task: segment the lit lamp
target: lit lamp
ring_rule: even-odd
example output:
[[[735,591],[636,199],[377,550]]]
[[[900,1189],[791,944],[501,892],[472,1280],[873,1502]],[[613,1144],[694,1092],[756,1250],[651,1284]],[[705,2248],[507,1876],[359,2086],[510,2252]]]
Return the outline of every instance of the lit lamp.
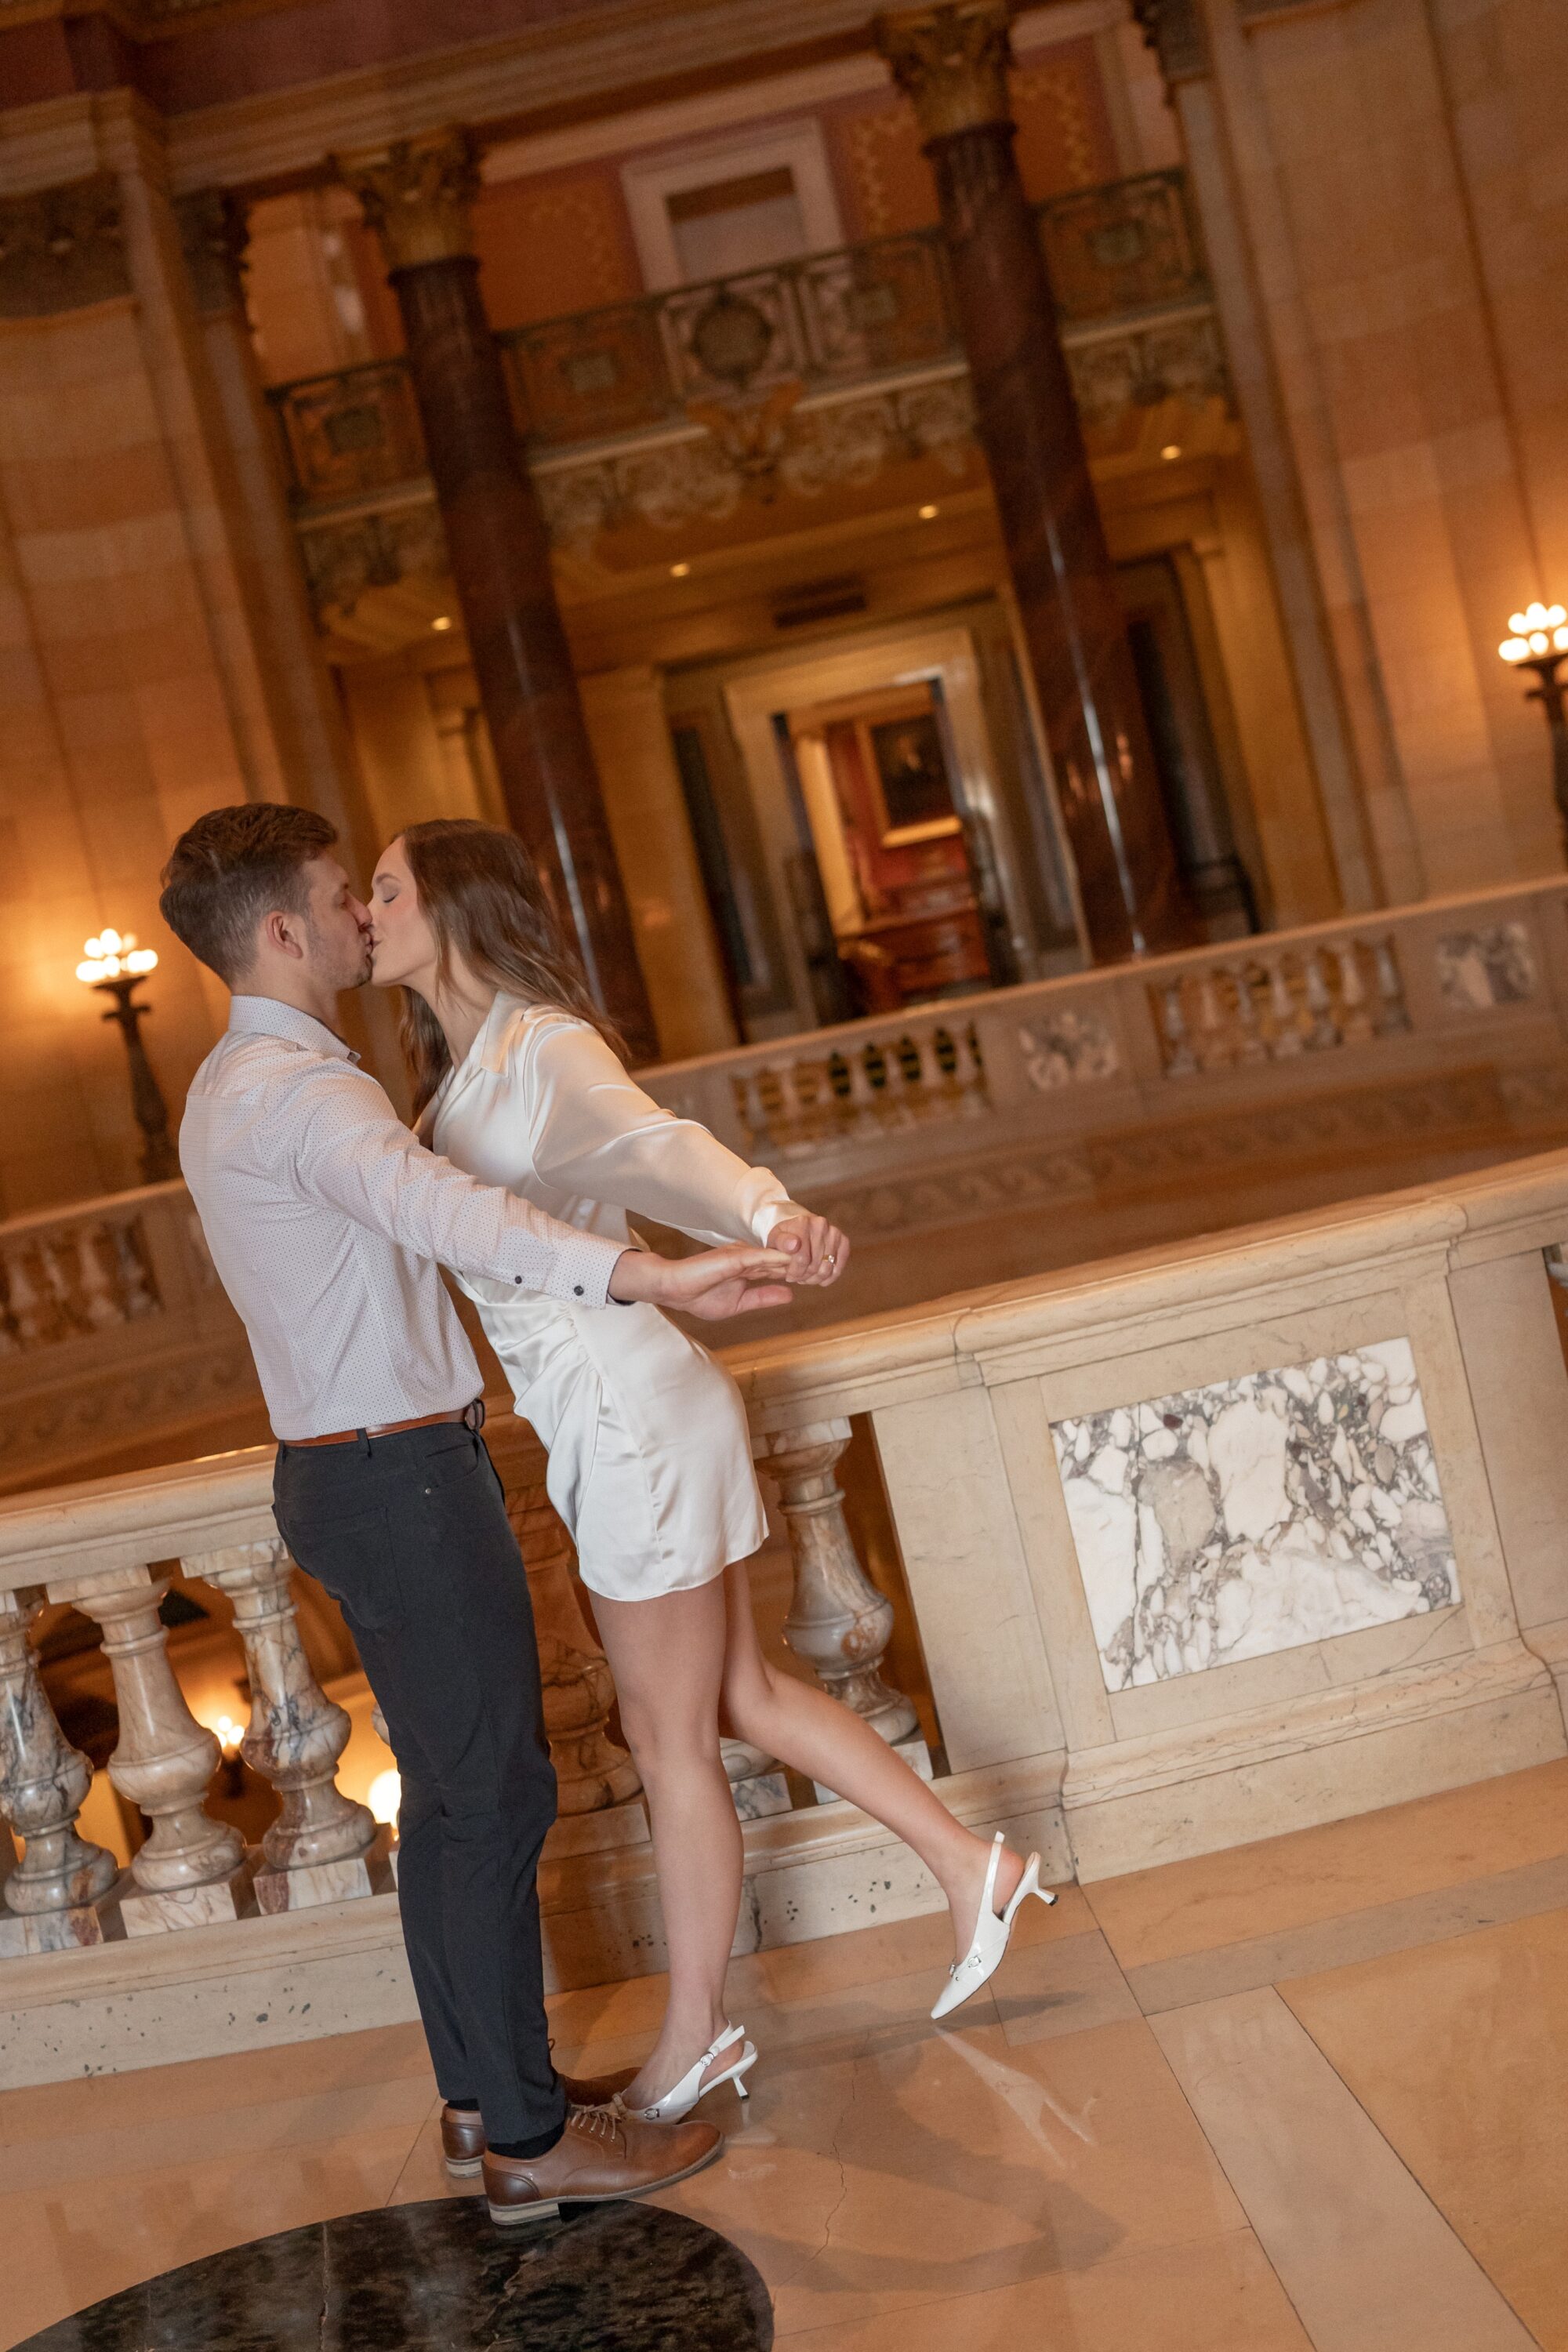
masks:
[[[133,990],[158,965],[156,951],[137,947],[134,936],[107,929],[85,942],[85,959],[76,966],[76,978],[115,1001],[102,1017],[118,1024],[124,1038],[130,1064],[133,1112],[143,1137],[141,1162],[143,1180],[152,1184],[178,1175],[177,1153],[170,1134],[167,1109],[140,1037],[140,1024],[152,1008],[133,1002]]]
[[[1568,609],[1560,604],[1548,607],[1537,602],[1510,617],[1510,635],[1499,647],[1500,657],[1510,666],[1533,670],[1540,683],[1527,690],[1527,698],[1541,701],[1552,741],[1553,787],[1565,842],[1568,845],[1568,720],[1563,669],[1568,659]]]

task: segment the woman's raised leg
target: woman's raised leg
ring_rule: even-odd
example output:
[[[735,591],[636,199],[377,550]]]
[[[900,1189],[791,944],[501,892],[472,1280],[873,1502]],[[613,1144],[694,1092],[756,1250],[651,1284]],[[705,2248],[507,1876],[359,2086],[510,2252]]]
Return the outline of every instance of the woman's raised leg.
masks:
[[[763,1657],[755,1629],[746,1563],[730,1566],[725,1574],[727,1633],[722,1682],[724,1718],[730,1731],[831,1789],[880,1822],[910,1846],[934,1876],[951,1906],[957,1957],[966,1953],[974,1931],[991,1853],[991,1843],[958,1823],[930,1786],[859,1717],[826,1694],[772,1666]],[[995,1908],[1003,1909],[1023,1874],[1024,1860],[1009,1848],[1000,1858],[995,1885]]]
[[[717,1578],[701,1587],[638,1601],[616,1601],[594,1595],[595,1616],[618,1693],[622,1727],[641,1775],[648,1802],[669,1962],[669,1999],[658,2041],[623,2098],[628,2106],[648,2105],[669,2091],[725,2026],[724,1983],[739,1912],[742,1856],[742,1834],[720,1747],[719,1708],[726,1645],[726,1581]]]

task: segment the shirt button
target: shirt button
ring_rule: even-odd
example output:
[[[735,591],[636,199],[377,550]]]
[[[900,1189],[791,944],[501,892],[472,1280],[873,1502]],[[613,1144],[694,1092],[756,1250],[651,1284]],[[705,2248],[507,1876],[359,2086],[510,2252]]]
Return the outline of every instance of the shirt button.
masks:
[[[514,1284],[518,1286],[521,1285],[523,1278],[520,1276],[514,1277]]]
[[[574,1285],[574,1295],[579,1297],[584,1296],[584,1286],[581,1285]]]

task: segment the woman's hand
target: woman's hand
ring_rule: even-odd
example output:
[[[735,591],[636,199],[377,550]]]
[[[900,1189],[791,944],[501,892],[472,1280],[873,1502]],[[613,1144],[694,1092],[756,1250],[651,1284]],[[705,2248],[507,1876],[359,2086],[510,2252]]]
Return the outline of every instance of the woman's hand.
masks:
[[[789,1254],[786,1279],[793,1285],[827,1286],[838,1278],[847,1263],[851,1244],[844,1233],[822,1217],[804,1212],[775,1223],[769,1236],[770,1248]]]
[[[616,1263],[609,1285],[610,1298],[625,1303],[642,1301],[678,1309],[702,1319],[721,1320],[742,1313],[792,1304],[790,1275],[791,1258],[783,1252],[753,1244],[734,1244],[675,1260],[637,1249],[627,1249]]]

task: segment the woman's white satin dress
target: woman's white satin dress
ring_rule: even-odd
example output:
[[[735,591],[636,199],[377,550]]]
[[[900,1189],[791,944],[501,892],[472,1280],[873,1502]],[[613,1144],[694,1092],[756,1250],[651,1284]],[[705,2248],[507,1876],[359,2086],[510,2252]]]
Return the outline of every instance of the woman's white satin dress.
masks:
[[[742,1404],[730,1374],[649,1304],[579,1308],[498,1282],[457,1277],[478,1306],[487,1335],[512,1385],[517,1412],[530,1421],[549,1452],[548,1494],[576,1543],[581,1576],[593,1591],[616,1600],[641,1600],[701,1585],[759,1548],[767,1532]],[[698,1123],[674,1117],[638,1088],[595,1031],[581,1019],[500,995],[465,1059],[444,1081],[422,1126],[435,1150],[477,1177],[504,1186],[578,1228],[630,1243],[628,1209],[710,1244],[765,1239],[783,1214],[798,1213],[775,1176],[747,1165]]]

